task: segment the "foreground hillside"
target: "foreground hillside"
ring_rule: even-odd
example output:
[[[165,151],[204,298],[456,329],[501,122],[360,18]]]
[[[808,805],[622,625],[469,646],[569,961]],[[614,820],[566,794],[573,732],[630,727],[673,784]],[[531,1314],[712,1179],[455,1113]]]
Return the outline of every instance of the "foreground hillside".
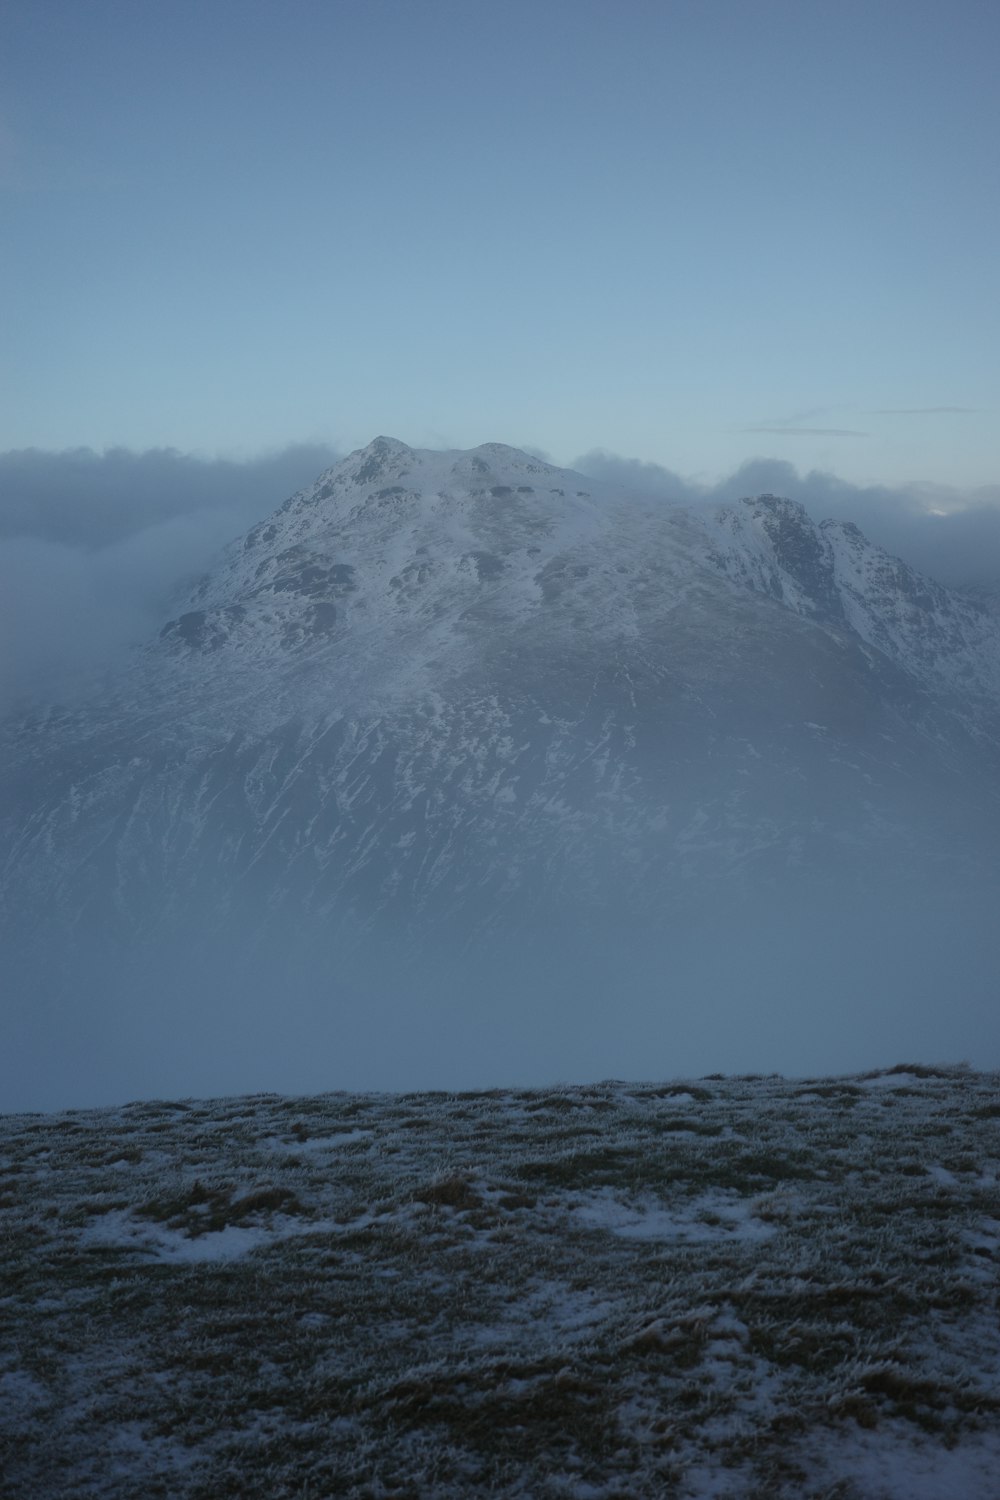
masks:
[[[0,1448],[5,1498],[102,1497],[540,1496],[815,1497],[985,1500],[997,1493],[1000,1435],[997,1266],[1000,1249],[1000,1076],[915,1067],[850,1078],[790,1081],[776,1077],[454,1094],[261,1096],[0,1119],[0,1190],[4,1229],[0,1363]]]

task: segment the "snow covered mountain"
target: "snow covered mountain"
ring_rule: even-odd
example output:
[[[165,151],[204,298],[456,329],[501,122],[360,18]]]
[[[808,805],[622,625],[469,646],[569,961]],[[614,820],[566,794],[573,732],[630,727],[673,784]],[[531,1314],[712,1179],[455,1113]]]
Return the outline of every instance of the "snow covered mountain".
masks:
[[[233,546],[100,703],[36,716],[8,733],[3,916],[21,951],[19,993],[39,992],[40,957],[58,953],[64,985],[96,963],[106,982],[132,944],[159,943],[158,954],[212,952],[281,967],[309,952],[325,973],[361,949],[414,953],[492,936],[506,950],[542,933],[640,931],[651,944],[711,912],[742,912],[751,925],[810,891],[815,910],[832,912],[846,890],[858,911],[886,897],[958,906],[993,881],[1000,820],[1000,619],[888,556],[844,522],[813,523],[800,505],[769,495],[695,512],[642,500],[501,445],[436,454],[381,437],[325,473]]]

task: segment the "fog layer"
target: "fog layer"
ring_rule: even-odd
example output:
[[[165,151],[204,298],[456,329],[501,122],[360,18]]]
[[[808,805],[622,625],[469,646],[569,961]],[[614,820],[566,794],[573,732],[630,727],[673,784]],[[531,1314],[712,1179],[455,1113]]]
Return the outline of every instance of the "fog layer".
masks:
[[[798,1076],[856,1071],[906,1061],[966,1061],[989,1068],[1000,1058],[1000,1021],[995,982],[997,889],[962,892],[961,903],[909,882],[904,900],[890,875],[881,899],[830,890],[822,900],[796,892],[791,882],[755,901],[729,902],[721,894],[700,919],[649,924],[587,920],[512,933],[503,943],[466,942],[457,930],[416,958],[390,929],[364,955],[278,947],[263,950],[249,931],[215,949],[198,930],[161,949],[151,945],[85,956],[74,976],[10,986],[0,1067],[0,1110],[82,1107],[141,1097],[200,1097],[259,1091],[458,1089],[618,1078],[692,1077],[712,1072],[777,1072]]]

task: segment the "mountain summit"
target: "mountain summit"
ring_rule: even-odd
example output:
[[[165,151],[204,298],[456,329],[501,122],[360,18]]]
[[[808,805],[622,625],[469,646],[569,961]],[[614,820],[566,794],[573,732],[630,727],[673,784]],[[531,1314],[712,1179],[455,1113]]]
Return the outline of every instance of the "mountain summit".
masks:
[[[391,687],[412,695],[417,671],[430,650],[435,674],[483,664],[483,654],[544,643],[587,653],[633,644],[644,659],[667,618],[678,624],[716,597],[718,609],[697,643],[675,637],[655,661],[656,673],[684,671],[684,642],[720,666],[726,618],[742,609],[750,632],[777,619],[756,595],[817,626],[837,644],[872,647],[920,687],[952,695],[956,709],[971,694],[987,714],[1000,693],[996,624],[978,605],[935,584],[869,543],[853,525],[830,521],[814,525],[801,505],[769,494],[693,512],[641,500],[497,443],[448,454],[416,450],[381,436],[327,471],[239,541],[161,632],[162,644],[182,656],[188,678],[200,674],[192,659],[227,648],[226,670],[317,650],[324,658],[323,675],[355,671],[354,692],[382,697]],[[349,644],[348,654],[329,650],[337,640]],[[307,674],[292,672],[298,694]]]
[[[413,985],[427,955],[462,955],[463,994],[493,987],[500,953],[523,991],[541,983],[563,1016],[584,971],[641,989],[640,1014],[683,1034],[691,1003],[724,985],[705,929],[744,949],[749,994],[787,987],[776,953],[801,969],[810,954],[887,934],[967,912],[993,884],[1000,819],[1000,620],[872,546],[853,525],[812,521],[801,506],[770,494],[692,511],[634,496],[500,444],[431,453],[382,436],[329,469],[230,547],[102,700],[72,712],[35,716],[9,734],[4,917],[16,960],[16,991],[72,1010],[80,993],[138,993],[150,973],[171,975],[166,992],[255,993],[256,1015],[266,1014],[260,974],[311,1016],[356,1030],[360,994],[340,981],[391,954],[395,968],[363,993]]]

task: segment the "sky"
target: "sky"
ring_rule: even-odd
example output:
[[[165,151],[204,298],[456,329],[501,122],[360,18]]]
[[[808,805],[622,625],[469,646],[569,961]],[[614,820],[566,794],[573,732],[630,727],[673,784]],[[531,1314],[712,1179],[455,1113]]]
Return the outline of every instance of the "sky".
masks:
[[[995,435],[1000,404],[1000,92],[996,87],[1000,10],[992,0],[837,0],[504,0],[196,0],[5,0],[0,15],[0,452],[128,449],[247,461],[300,444],[350,451],[384,431],[420,447],[466,447],[490,440],[540,448],[562,465],[593,451],[664,466],[693,484],[715,485],[750,460],[778,461],[864,487],[937,486],[974,496],[1000,481]]]

